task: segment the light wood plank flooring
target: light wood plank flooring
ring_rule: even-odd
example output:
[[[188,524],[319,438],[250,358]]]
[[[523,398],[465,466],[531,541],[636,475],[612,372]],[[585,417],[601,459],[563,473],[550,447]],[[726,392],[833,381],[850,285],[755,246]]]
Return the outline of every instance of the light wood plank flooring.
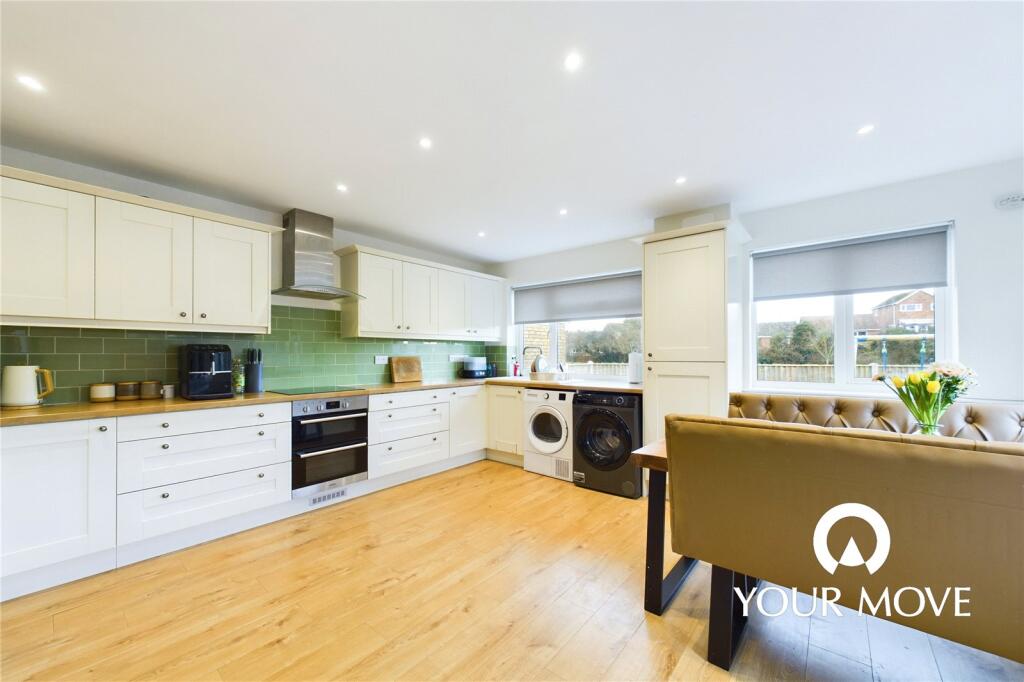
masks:
[[[3,604],[2,613],[2,679],[99,679],[246,680],[269,679],[618,679],[805,679],[828,680],[1023,679],[1024,666],[882,621],[853,615],[841,619],[753,618],[731,674],[705,663],[710,567],[699,565],[666,615],[656,618],[641,609],[645,504],[584,490],[494,462],[481,463]]]

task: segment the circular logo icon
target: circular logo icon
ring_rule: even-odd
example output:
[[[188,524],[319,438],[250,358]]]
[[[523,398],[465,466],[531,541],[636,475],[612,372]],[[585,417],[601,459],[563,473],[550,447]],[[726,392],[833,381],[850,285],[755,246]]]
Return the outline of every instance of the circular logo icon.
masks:
[[[837,505],[825,512],[818,521],[813,534],[813,550],[818,561],[827,572],[834,574],[839,565],[850,567],[865,565],[870,575],[874,573],[885,563],[890,550],[891,540],[889,529],[885,521],[877,511],[867,505],[852,502]],[[862,554],[854,539],[850,538],[841,556],[838,560],[833,557],[828,548],[827,541],[829,532],[838,521],[851,517],[860,518],[869,524],[876,537],[875,550],[868,559],[864,559]]]

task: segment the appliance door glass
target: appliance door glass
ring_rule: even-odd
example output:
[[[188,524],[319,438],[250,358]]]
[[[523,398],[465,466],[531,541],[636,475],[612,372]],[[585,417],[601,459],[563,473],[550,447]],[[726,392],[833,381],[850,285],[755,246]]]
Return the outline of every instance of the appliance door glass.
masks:
[[[368,464],[368,449],[366,441],[344,446],[335,446],[321,450],[313,449],[306,452],[297,452],[293,455],[292,486],[293,490],[366,472]]]
[[[578,450],[591,465],[600,470],[614,470],[622,466],[628,461],[631,451],[632,435],[628,426],[620,416],[608,410],[594,409],[584,413],[577,422],[575,438]]]
[[[528,433],[531,443],[539,454],[553,454],[562,449],[565,444],[568,430],[564,418],[556,409],[546,406],[540,406],[531,418]]]
[[[297,417],[293,418],[293,432],[292,436],[293,450],[299,452],[318,450],[364,441],[366,437],[368,424],[366,410],[355,412],[319,416]]]

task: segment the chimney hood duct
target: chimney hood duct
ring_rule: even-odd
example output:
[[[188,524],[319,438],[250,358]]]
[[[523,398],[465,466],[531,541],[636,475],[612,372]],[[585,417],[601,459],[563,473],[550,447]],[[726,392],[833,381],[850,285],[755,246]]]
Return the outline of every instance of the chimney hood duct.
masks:
[[[282,287],[271,293],[282,295],[327,300],[353,296],[364,298],[358,294],[338,287],[335,283],[338,261],[333,249],[333,218],[297,209],[293,209],[283,215],[282,256]]]

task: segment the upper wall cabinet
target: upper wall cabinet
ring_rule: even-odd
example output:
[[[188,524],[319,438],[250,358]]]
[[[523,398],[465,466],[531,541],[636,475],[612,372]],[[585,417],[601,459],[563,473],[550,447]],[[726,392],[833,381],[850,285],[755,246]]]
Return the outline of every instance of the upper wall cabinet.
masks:
[[[726,271],[725,230],[711,231],[644,244],[643,296],[644,300],[644,353],[646,361],[721,362],[726,361]]]
[[[2,258],[0,323],[22,325],[264,333],[270,332],[270,234],[281,229],[269,226],[3,166]]]
[[[194,312],[199,322],[219,325],[270,326],[270,234],[199,218],[194,219]]]
[[[2,215],[0,221],[0,315],[45,316],[76,319],[90,319],[94,317],[95,234],[94,225],[95,216],[93,196],[5,177],[0,180],[0,194],[2,198]]]
[[[363,299],[349,298],[342,300],[342,331],[346,336],[368,337],[500,341],[504,317],[503,284],[499,278],[353,245],[338,251],[342,266],[342,286],[363,295]]]
[[[193,316],[193,219],[189,216],[102,198],[96,202],[96,317],[100,319],[148,322],[192,322]]]

